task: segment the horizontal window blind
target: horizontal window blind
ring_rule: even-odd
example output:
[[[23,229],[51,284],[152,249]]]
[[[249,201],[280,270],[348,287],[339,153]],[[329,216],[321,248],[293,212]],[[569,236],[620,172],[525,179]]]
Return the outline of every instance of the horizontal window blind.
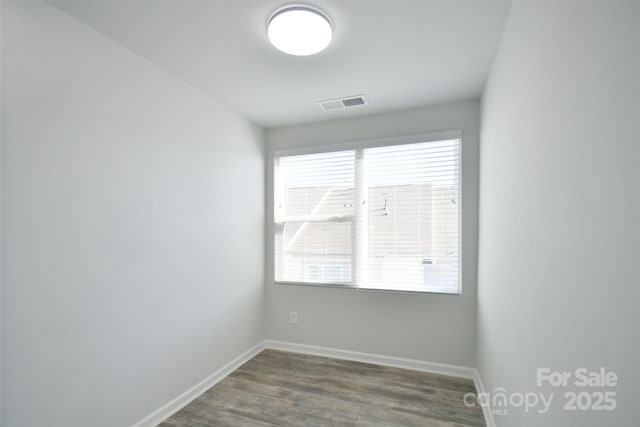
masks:
[[[376,146],[357,145],[353,149],[302,155],[276,156],[274,179],[275,280],[281,282],[331,284],[373,289],[447,293],[459,293],[460,243],[460,138],[425,142]]]
[[[275,272],[277,281],[340,284],[347,284],[352,282],[351,272],[352,240],[351,234],[354,208],[354,184],[355,150],[284,157],[276,159],[275,216]]]
[[[367,259],[367,276],[359,286],[369,288],[458,293],[459,227],[459,141],[454,140],[365,149],[364,154],[365,169],[367,174],[368,212],[368,221],[357,224],[368,228],[361,233],[369,235],[366,243]]]

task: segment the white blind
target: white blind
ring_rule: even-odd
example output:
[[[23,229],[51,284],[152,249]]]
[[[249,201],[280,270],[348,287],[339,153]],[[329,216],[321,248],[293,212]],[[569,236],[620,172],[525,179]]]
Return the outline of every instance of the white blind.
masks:
[[[352,239],[351,235],[354,207],[354,181],[355,151],[349,150],[337,152],[283,157],[276,159],[275,216],[275,266],[276,280],[290,282],[345,284],[351,283],[352,255]]]
[[[458,293],[459,249],[459,179],[460,161],[458,140],[444,141],[365,149],[364,154],[365,169],[367,174],[368,211],[367,232],[367,278],[358,286],[370,288],[391,289],[452,293]]]
[[[449,293],[459,293],[460,201],[460,139],[371,147],[359,146],[354,149],[314,154],[275,157],[275,281],[285,282],[340,284],[375,289]]]

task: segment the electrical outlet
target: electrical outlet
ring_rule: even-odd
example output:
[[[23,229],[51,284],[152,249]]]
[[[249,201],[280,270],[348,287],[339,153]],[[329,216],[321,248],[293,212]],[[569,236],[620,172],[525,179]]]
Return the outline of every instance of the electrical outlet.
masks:
[[[298,324],[298,313],[294,311],[291,311],[289,314],[289,323],[292,324]]]

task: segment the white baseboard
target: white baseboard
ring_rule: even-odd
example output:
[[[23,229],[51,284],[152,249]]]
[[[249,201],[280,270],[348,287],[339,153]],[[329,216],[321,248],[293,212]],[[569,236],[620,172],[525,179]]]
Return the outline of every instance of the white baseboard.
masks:
[[[265,348],[334,358],[408,369],[419,371],[472,379],[476,388],[477,394],[485,393],[484,386],[480,375],[476,368],[438,363],[373,354],[316,346],[287,342],[271,340],[265,340]],[[483,413],[487,427],[497,427],[494,420],[489,406],[482,406]]]
[[[266,340],[259,343],[236,358],[212,374],[152,413],[135,423],[132,427],[151,427],[156,426],[183,408],[246,362],[266,348],[271,349],[367,363],[446,375],[471,379],[473,380],[478,394],[486,392],[478,371],[474,368],[463,366],[445,364],[359,352],[289,342],[270,340]],[[496,427],[489,406],[482,406],[483,413],[488,427]]]
[[[476,374],[476,369],[469,367],[437,363],[366,353],[323,347],[295,343],[271,340],[265,340],[265,347],[270,349],[286,351],[334,358],[401,368],[446,375],[465,378],[474,379]]]
[[[156,426],[190,403],[214,385],[223,379],[243,364],[262,351],[265,347],[264,342],[260,342],[212,374],[189,389],[158,409],[137,422],[131,427],[151,427]]]
[[[485,405],[481,405],[486,424],[487,427],[496,427],[496,425],[492,412],[491,408],[488,403]],[[473,379],[476,390],[476,395],[479,395],[487,393],[478,370],[474,368],[474,375]]]

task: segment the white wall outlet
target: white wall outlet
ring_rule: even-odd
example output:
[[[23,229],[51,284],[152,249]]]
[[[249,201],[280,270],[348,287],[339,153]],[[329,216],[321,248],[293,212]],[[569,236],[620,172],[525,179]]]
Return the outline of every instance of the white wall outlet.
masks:
[[[298,324],[298,313],[294,311],[291,311],[289,314],[289,323],[292,324]]]

